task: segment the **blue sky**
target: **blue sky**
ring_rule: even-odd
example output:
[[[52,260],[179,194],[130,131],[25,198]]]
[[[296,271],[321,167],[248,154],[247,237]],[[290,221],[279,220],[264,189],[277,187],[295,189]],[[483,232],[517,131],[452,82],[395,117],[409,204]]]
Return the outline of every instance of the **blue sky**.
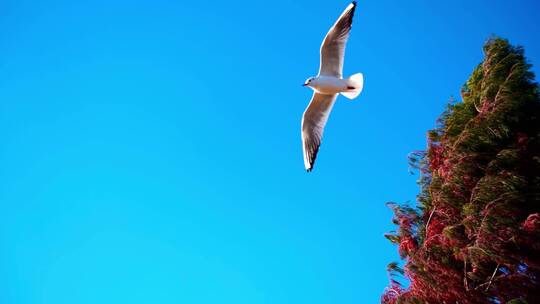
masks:
[[[397,259],[396,249],[382,235],[393,228],[386,201],[413,201],[418,189],[407,169],[407,153],[425,147],[425,135],[451,96],[459,97],[459,89],[482,56],[481,45],[493,33],[524,46],[531,63],[540,65],[540,4],[536,1],[359,1],[345,63],[345,74],[365,73],[365,90],[354,102],[340,97],[328,122],[323,144],[313,173],[304,172],[300,140],[300,119],[312,93],[299,85],[318,71],[318,49],[324,35],[348,1],[39,1],[5,0],[0,3],[0,253],[0,303],[273,303],[376,303],[387,283],[386,264]]]

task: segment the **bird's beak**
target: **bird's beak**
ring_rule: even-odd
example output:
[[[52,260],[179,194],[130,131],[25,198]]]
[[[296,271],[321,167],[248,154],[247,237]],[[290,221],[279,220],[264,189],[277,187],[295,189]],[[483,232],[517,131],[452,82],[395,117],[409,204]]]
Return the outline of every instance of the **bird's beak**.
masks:
[[[305,83],[301,85],[304,87],[308,85],[309,84]]]

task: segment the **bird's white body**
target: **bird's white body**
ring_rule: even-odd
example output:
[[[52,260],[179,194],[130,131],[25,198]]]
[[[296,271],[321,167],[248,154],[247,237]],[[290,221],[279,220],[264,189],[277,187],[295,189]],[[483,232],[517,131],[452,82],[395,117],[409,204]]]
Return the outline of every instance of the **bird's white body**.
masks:
[[[318,93],[326,95],[330,95],[342,93],[345,97],[352,99],[359,95],[354,93],[360,93],[363,88],[363,77],[361,73],[358,73],[346,79],[339,77],[320,75],[314,78],[312,78],[306,86],[308,86]]]
[[[326,76],[322,75],[313,79],[309,85],[312,89],[318,93],[327,95],[332,94],[337,94],[348,90],[348,87],[352,86],[347,79],[337,78],[338,77]]]

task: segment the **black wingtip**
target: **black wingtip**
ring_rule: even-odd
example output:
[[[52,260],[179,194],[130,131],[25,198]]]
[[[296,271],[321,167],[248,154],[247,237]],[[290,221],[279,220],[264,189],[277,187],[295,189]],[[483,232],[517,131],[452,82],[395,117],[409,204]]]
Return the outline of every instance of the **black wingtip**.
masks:
[[[352,1],[353,6],[356,6],[357,5],[357,1]]]

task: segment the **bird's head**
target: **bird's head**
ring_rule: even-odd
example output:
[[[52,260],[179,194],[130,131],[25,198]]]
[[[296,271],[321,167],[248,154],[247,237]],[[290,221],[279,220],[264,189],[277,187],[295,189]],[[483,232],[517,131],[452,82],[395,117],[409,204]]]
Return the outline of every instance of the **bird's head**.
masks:
[[[314,83],[315,77],[311,77],[307,79],[302,86],[306,86],[311,87]]]

